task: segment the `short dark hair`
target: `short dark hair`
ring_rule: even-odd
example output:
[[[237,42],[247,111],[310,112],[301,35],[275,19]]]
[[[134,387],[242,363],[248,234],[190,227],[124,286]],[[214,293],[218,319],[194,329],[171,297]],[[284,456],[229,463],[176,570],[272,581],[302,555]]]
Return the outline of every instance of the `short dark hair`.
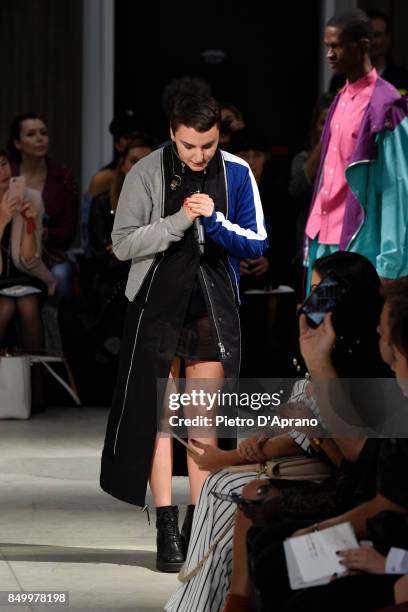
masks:
[[[385,13],[381,11],[375,10],[367,10],[366,12],[368,16],[371,20],[375,19],[379,19],[383,20],[386,26],[386,29],[387,33],[391,33],[391,21],[389,16]]]
[[[174,133],[180,125],[185,125],[193,128],[199,132],[205,132],[209,130],[215,125],[220,126],[221,120],[221,111],[220,104],[214,98],[207,96],[188,95],[177,98],[172,109],[170,117],[170,124]]]
[[[359,42],[360,40],[365,38],[371,41],[373,37],[373,29],[371,20],[365,12],[360,9],[353,9],[334,16],[327,22],[327,27],[331,27],[338,28],[341,32],[342,35],[352,42]]]
[[[39,119],[46,125],[44,118],[39,114],[32,112],[24,113],[19,115],[14,118],[10,126],[9,139],[7,147],[9,154],[11,160],[16,161],[21,161],[21,155],[18,149],[14,146],[14,141],[20,139],[21,126],[22,122],[26,120]]]
[[[385,285],[382,289],[382,293],[386,301],[390,308],[389,314],[390,334],[390,340],[392,344],[395,344],[402,354],[408,359],[408,277],[403,277]]]

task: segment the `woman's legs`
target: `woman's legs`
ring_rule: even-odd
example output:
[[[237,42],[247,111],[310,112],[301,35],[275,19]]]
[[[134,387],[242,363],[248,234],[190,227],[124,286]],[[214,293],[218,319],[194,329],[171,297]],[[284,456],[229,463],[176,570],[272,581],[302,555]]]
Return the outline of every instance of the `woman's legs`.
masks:
[[[0,297],[0,345],[1,345],[8,327],[16,312],[16,304],[14,299],[5,297]]]
[[[172,439],[170,435],[161,433],[163,434],[157,434],[150,477],[150,486],[154,501],[156,507],[171,506],[172,490],[172,470],[173,466],[172,455]],[[179,377],[180,365],[180,359],[175,357],[171,365],[166,395],[177,390],[175,380]]]
[[[397,604],[401,603],[408,602],[408,575],[405,575],[396,582],[394,586],[395,600]]]
[[[38,299],[35,295],[30,295],[16,299],[17,309],[20,321],[23,347],[29,351],[43,349],[43,327],[40,314],[40,307]]]
[[[223,365],[219,362],[204,362],[188,361],[186,364],[186,393],[191,393],[194,389],[199,391],[204,389],[206,393],[216,393],[221,387],[224,376]],[[187,461],[190,486],[191,502],[195,506],[203,484],[209,474],[207,471],[200,471],[192,458],[187,455]],[[217,446],[217,438],[216,433],[208,431],[208,435],[202,436],[189,433],[189,439],[193,438],[204,443]],[[199,406],[192,410],[187,409],[188,416],[194,416],[198,414],[211,417],[215,411],[207,411],[204,406]],[[200,381],[197,385],[196,381]]]
[[[157,433],[150,478],[150,486],[156,508],[157,550],[156,566],[160,571],[171,572],[178,572],[184,561],[184,557],[178,523],[178,508],[171,505],[172,489],[172,437],[166,433]],[[177,385],[175,381],[179,376],[180,360],[176,357],[172,362],[163,405],[167,404],[167,396],[177,390]],[[165,421],[167,416],[165,409],[162,417]],[[163,431],[167,430],[164,423]]]

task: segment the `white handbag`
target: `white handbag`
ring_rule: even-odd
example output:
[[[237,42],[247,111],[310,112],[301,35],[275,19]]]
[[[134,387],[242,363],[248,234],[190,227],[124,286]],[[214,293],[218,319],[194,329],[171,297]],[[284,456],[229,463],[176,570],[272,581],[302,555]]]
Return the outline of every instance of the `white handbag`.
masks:
[[[0,419],[26,419],[30,418],[31,412],[31,387],[30,358],[25,355],[14,356],[10,355],[0,356]]]

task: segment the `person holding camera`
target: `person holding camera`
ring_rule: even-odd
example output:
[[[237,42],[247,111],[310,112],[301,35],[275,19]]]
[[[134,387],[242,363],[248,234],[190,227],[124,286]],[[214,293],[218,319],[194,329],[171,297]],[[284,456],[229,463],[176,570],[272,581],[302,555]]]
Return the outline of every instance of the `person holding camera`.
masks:
[[[34,191],[26,189],[20,193],[14,193],[10,187],[11,169],[6,150],[0,150],[0,346],[3,344],[8,327],[15,316],[19,318],[23,348],[29,351],[43,349],[43,333],[38,296],[52,294],[57,282],[41,260],[41,220],[42,202]]]
[[[11,162],[12,176],[25,176],[27,187],[36,192],[43,203],[44,211],[42,215],[42,224],[44,228],[42,239],[44,260],[57,280],[56,294],[61,297],[73,298],[74,290],[74,265],[67,255],[67,251],[74,239],[76,230],[78,213],[78,189],[72,173],[63,165],[48,157],[49,139],[47,126],[44,119],[36,113],[24,113],[14,118],[11,124],[8,148]]]
[[[183,572],[184,580],[168,601],[165,609],[169,612],[178,612],[195,605],[203,612],[247,612],[251,607],[251,591],[247,568],[246,537],[251,521],[242,510],[249,514],[250,506],[257,506],[258,500],[271,497],[270,503],[252,509],[265,520],[277,508],[284,510],[286,517],[302,520],[306,516],[331,516],[353,504],[357,495],[370,495],[374,479],[367,476],[367,469],[377,458],[379,440],[368,440],[364,437],[327,439],[320,447],[320,456],[325,457],[333,471],[331,478],[319,484],[290,481],[285,488],[283,481],[258,480],[255,469],[237,473],[228,466],[256,463],[279,457],[304,454],[314,456],[317,450],[312,440],[320,433],[309,434],[294,430],[271,437],[262,434],[242,441],[237,449],[229,451],[205,446],[201,455],[195,460],[201,469],[215,472],[208,477],[202,489],[194,518],[191,540]],[[388,368],[382,363],[376,330],[381,310],[380,280],[372,264],[364,257],[354,253],[339,252],[315,261],[313,277],[317,292],[319,283],[329,275],[335,274],[349,289],[338,305],[334,319],[335,328],[340,338],[332,352],[332,359],[338,375],[344,377],[387,376]],[[287,413],[293,415],[299,406],[318,419],[326,436],[327,417],[314,395],[312,382],[306,378],[295,382],[286,409]],[[379,409],[383,409],[380,396],[377,402],[373,401],[372,394],[368,394],[359,407],[362,418],[378,420]],[[214,498],[213,492],[219,493],[224,497]],[[360,487],[360,481],[364,479],[364,487]]]
[[[145,157],[126,176],[116,212],[112,238],[113,253],[121,260],[132,260],[126,291],[129,302],[121,350],[118,381],[108,425],[102,459],[101,485],[104,490],[122,500],[141,506],[145,505],[146,486],[149,481],[157,511],[157,567],[163,571],[178,571],[185,559],[178,525],[178,510],[171,500],[172,460],[172,438],[157,432],[162,418],[164,390],[157,389],[157,380],[162,379],[175,386],[183,365],[188,386],[201,381],[219,388],[224,378],[237,379],[240,360],[240,339],[238,309],[239,259],[245,257],[258,258],[268,246],[261,203],[255,180],[246,162],[218,148],[221,115],[219,105],[212,97],[198,96],[178,97],[173,107],[170,122],[171,143]],[[199,470],[190,456],[188,462],[192,506],[196,501],[206,475]],[[209,431],[206,441],[213,445],[217,443],[214,431]],[[187,516],[186,539],[192,515],[192,507]]]
[[[342,612],[353,601],[353,608],[362,612],[373,612],[393,603],[395,593],[398,602],[407,600],[406,579],[399,576],[406,573],[406,566],[408,497],[405,482],[408,465],[408,446],[405,426],[397,429],[396,436],[379,438],[380,448],[376,462],[369,462],[362,475],[364,480],[374,480],[374,489],[368,500],[355,499],[347,511],[328,518],[312,518],[303,526],[299,520],[277,520],[266,525],[252,527],[247,538],[250,571],[253,584],[258,592],[259,609],[295,612],[312,609],[318,612]],[[287,537],[304,535],[316,531],[321,531],[349,521],[359,541],[371,541],[376,550],[368,549],[362,542],[359,549],[342,549],[337,551],[346,572],[333,575],[330,583],[293,591],[290,586],[282,541]],[[380,337],[379,346],[382,358],[392,369],[401,392],[402,400],[401,405],[406,415],[408,390],[408,279],[404,278],[387,283],[382,290],[385,301],[381,314],[378,329]],[[302,352],[313,370],[316,365],[316,353],[320,354],[319,360],[326,370],[326,376],[330,376],[331,363],[328,348],[336,334],[327,315],[326,325],[318,335],[302,328]]]

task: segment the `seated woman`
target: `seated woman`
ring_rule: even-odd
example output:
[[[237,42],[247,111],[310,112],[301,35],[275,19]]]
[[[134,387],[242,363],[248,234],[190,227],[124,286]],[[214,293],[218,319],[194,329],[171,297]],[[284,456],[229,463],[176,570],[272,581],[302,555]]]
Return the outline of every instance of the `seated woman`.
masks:
[[[110,295],[113,287],[117,282],[126,280],[129,269],[129,262],[120,261],[113,255],[111,234],[120,192],[122,188],[125,177],[134,164],[154,150],[154,144],[151,138],[146,135],[140,135],[129,142],[125,147],[122,153],[117,167],[114,171],[112,184],[108,190],[101,193],[94,198],[91,208],[88,229],[92,255],[94,259],[96,270],[96,279],[94,285],[99,294],[106,296]]]
[[[132,139],[124,148],[117,167],[113,172],[113,181],[110,189],[96,196],[91,205],[88,230],[94,269],[94,273],[90,294],[86,295],[87,305],[91,307],[95,316],[88,318],[93,320],[91,331],[98,343],[104,345],[105,349],[114,354],[118,353],[127,303],[124,292],[130,265],[128,261],[119,261],[113,252],[111,235],[118,201],[125,177],[134,165],[141,159],[153,151],[154,145],[152,138],[146,135],[141,134]]]
[[[44,203],[45,211],[43,217],[44,231],[43,235],[44,257],[46,264],[51,270],[58,282],[56,292],[59,296],[72,297],[74,272],[73,265],[66,253],[74,239],[77,227],[78,209],[78,189],[72,174],[66,167],[48,157],[49,138],[46,123],[39,115],[31,113],[26,113],[16,117],[11,124],[8,148],[10,155],[13,176],[20,175],[25,176],[27,185],[31,190],[35,190]]]
[[[213,498],[211,491],[226,493],[239,492],[256,476],[255,471],[237,474],[223,470],[209,477],[203,487],[195,513],[188,552],[182,574],[188,578],[177,590],[167,604],[166,611],[181,611],[195,607],[205,612],[214,612],[223,610],[230,585],[231,567],[233,563],[233,583],[231,593],[239,598],[230,597],[232,609],[236,610],[240,597],[248,607],[248,580],[246,567],[245,534],[251,522],[238,512],[239,527],[236,531],[234,545],[232,540],[235,517],[235,505]],[[339,311],[335,325],[342,339],[333,350],[333,361],[339,376],[366,376],[368,371],[373,376],[386,376],[379,352],[376,329],[382,304],[379,278],[370,261],[354,253],[337,253],[316,261],[314,283],[318,283],[320,278],[333,271],[349,283],[349,300]],[[335,440],[334,446],[344,457],[340,475],[321,485],[299,485],[286,494],[287,507],[294,512],[309,516],[324,509],[327,515],[334,515],[338,509],[349,507],[366,464],[372,461],[378,446],[377,441],[356,440]],[[274,457],[313,451],[309,439],[298,431],[265,440],[263,438],[242,442],[238,450],[230,451],[204,447],[204,453],[194,458],[200,468],[216,471],[229,465],[259,461]],[[302,401],[315,415],[318,409],[306,381],[296,383],[290,401]],[[367,478],[366,491],[360,493],[364,497],[370,493],[374,483]]]
[[[22,347],[28,351],[35,351],[43,348],[43,330],[41,321],[39,296],[54,293],[56,281],[41,260],[41,217],[43,209],[41,200],[36,192],[26,189],[22,200],[9,193],[11,170],[7,153],[0,149],[0,312],[0,346],[4,341],[6,333],[12,320],[17,316],[20,324]],[[33,222],[35,227],[32,232]]]
[[[408,498],[405,482],[408,465],[408,446],[406,437],[384,439],[379,458],[375,496],[367,502],[357,506],[347,513],[322,522],[318,526],[319,530],[345,522],[350,521],[359,539],[371,539],[375,548],[363,545],[358,549],[338,551],[341,561],[348,571],[348,575],[338,578],[323,586],[313,587],[294,593],[289,588],[285,564],[282,558],[282,544],[262,534],[264,541],[262,559],[256,554],[253,575],[261,592],[265,610],[272,606],[278,611],[295,612],[312,609],[317,612],[329,610],[333,612],[343,611],[352,602],[353,609],[363,612],[371,612],[395,603],[408,602],[407,576],[399,577],[408,573],[408,553],[400,548],[407,548],[408,530]],[[389,360],[404,397],[408,398],[408,280],[404,278],[387,285],[383,290],[386,300],[381,317],[379,330],[383,340],[387,337],[388,350],[382,350],[383,357]],[[268,589],[265,583],[265,572],[259,571],[262,565],[274,578],[274,590]],[[253,533],[249,542],[255,551],[256,541],[260,534]],[[309,532],[311,527],[297,531],[298,535]],[[311,350],[305,346],[304,352],[310,358]],[[328,326],[326,337],[333,334]],[[400,435],[406,435],[406,431],[400,431]]]
[[[392,546],[398,546],[400,537],[406,548],[406,529],[389,529],[390,522],[384,520],[385,516],[400,516],[405,526],[408,509],[408,498],[405,480],[408,467],[408,446],[406,437],[382,439],[377,463],[374,467],[376,479],[374,494],[367,500],[354,506],[345,513],[303,527],[294,521],[283,521],[263,527],[252,527],[248,534],[248,548],[252,581],[258,592],[262,610],[283,610],[292,612],[311,609],[321,612],[329,609],[334,612],[341,611],[352,601],[354,609],[364,612],[371,612],[391,603],[393,598],[393,586],[403,569],[395,567],[396,574],[384,577],[365,575],[345,576],[326,585],[310,588],[293,594],[290,589],[282,543],[285,538],[292,535],[302,535],[315,530],[321,530],[350,521],[358,539],[372,539],[385,555]],[[408,395],[407,379],[408,373],[408,284],[407,279],[399,279],[383,289],[386,300],[381,316],[379,329],[381,354],[394,371],[404,396]],[[329,347],[332,343],[335,333],[328,317],[320,335],[303,328],[301,337],[302,351],[305,359],[315,367],[313,355],[319,354],[322,364],[328,373],[331,367]],[[374,553],[368,554],[365,548],[358,551],[339,551],[345,566],[361,570],[378,571],[381,559]],[[272,590],[270,580],[272,575],[274,580]]]

